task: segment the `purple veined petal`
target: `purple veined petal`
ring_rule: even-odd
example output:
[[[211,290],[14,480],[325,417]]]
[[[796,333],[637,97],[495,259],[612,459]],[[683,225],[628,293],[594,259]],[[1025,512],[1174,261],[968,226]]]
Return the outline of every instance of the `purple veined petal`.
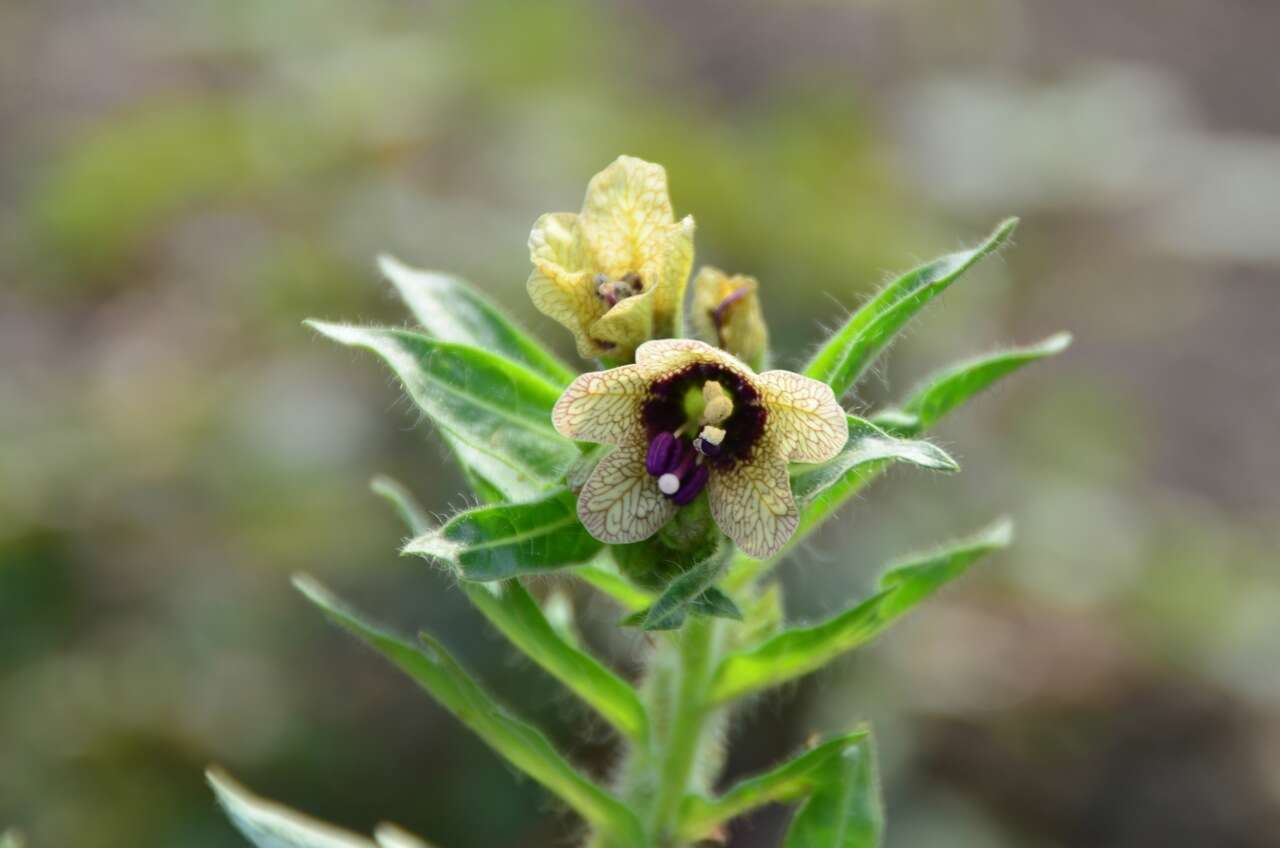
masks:
[[[683,478],[680,488],[671,498],[672,502],[679,506],[688,505],[700,494],[705,487],[709,478],[709,468],[705,465],[697,465],[687,477]]]

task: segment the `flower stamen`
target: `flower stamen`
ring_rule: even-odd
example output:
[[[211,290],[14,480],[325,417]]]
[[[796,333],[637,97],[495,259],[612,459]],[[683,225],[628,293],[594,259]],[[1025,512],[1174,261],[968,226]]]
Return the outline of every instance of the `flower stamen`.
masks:
[[[722,443],[726,435],[726,430],[712,425],[707,425],[702,428],[697,438],[693,440],[692,446],[698,453],[708,457],[714,457],[719,455]]]
[[[646,457],[646,469],[651,476],[660,477],[675,470],[682,460],[685,449],[684,443],[671,433],[660,433],[651,442]]]
[[[701,418],[701,423],[709,425],[719,425],[731,416],[734,408],[732,400],[721,384],[714,380],[708,380],[703,386],[702,392],[705,405]]]
[[[663,432],[652,439],[646,456],[646,470],[652,477],[656,477],[659,491],[679,507],[692,502],[705,486],[709,477],[709,469],[704,465],[701,451],[692,449],[689,442],[676,434]]]
[[[597,273],[593,279],[598,296],[611,308],[624,299],[640,294],[643,289],[643,283],[641,278],[636,272],[629,272],[618,280],[614,280],[604,273]]]

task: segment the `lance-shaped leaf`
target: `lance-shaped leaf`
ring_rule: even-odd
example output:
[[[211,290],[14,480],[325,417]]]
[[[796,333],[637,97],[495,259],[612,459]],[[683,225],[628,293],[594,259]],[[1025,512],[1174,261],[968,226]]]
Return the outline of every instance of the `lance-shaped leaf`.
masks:
[[[871,463],[901,461],[934,470],[953,472],[959,469],[958,464],[942,449],[926,441],[897,438],[866,420],[850,415],[848,419],[849,437],[842,451],[827,462],[819,464],[794,465],[791,469],[791,483],[793,494],[798,504],[805,505],[861,467]]]
[[[768,561],[755,560],[740,554],[734,558],[723,583],[732,591],[739,590],[773,567],[790,549],[801,542],[855,494],[872,481],[890,464],[886,461],[876,461],[855,468],[802,508],[798,529],[781,553]],[[914,435],[927,429],[990,383],[986,376],[991,375],[992,380],[1011,372],[998,367],[993,371],[985,371],[982,359],[954,369],[955,381],[946,380],[945,374],[937,381],[955,386],[977,386],[970,392],[939,388],[935,394],[929,390],[936,384],[932,381],[914,395],[912,399],[919,398],[920,410],[930,410],[925,417],[895,409],[882,412],[875,417],[874,423],[895,434]],[[1065,348],[1070,340],[1070,334],[1060,334],[1023,351],[1033,353],[1029,359],[1021,360],[1015,350],[1012,360],[1017,366],[1043,357],[1034,354],[1051,355]],[[969,369],[983,373],[983,379],[979,380],[962,376]],[[1001,354],[994,354],[991,359],[1001,359]],[[943,396],[949,399],[945,402],[939,402]]]
[[[819,785],[797,812],[786,834],[782,848],[879,848],[883,834],[884,818],[873,742],[869,735],[827,762],[818,774]]]
[[[455,570],[463,580],[476,581],[502,580],[521,575],[541,573],[585,562],[601,551],[602,545],[583,528],[576,514],[576,499],[572,492],[561,489],[534,502],[483,506],[458,513],[442,525],[412,540],[403,548],[403,552],[440,560]]]
[[[933,470],[950,472],[958,470],[958,464],[941,448],[926,441],[899,438],[856,416],[849,416],[849,438],[841,453],[826,463],[814,465],[793,465],[791,469],[792,491],[800,507],[800,520],[796,531],[779,554],[767,561],[756,560],[739,553],[731,562],[724,584],[731,591],[737,591],[768,570],[830,516],[855,493],[894,463],[902,461]]]
[[[1011,236],[1018,219],[1010,218],[1001,223],[983,243],[972,249],[949,254],[912,270],[892,282],[850,316],[846,322],[817,352],[804,371],[804,375],[829,383],[838,398],[848,391],[888,345],[901,328],[936,296],[982,258],[998,249]]]
[[[555,630],[535,600],[517,579],[500,583],[480,584],[462,582],[462,587],[474,605],[509,639],[526,655],[586,702],[623,734],[633,740],[643,739],[647,732],[647,713],[634,689],[592,657],[576,647]]]
[[[741,613],[730,598],[712,585],[726,564],[730,549],[716,551],[672,580],[649,609],[637,618],[643,630],[666,630],[679,628],[683,624],[687,612],[692,610],[705,615],[741,620]]]
[[[851,748],[867,740],[868,730],[862,729],[828,741],[760,775],[743,780],[715,799],[697,795],[686,796],[681,808],[680,830],[684,838],[694,841],[708,837],[719,824],[767,804],[795,802],[811,794],[831,772],[829,764]]]
[[[217,767],[206,770],[206,776],[218,800],[237,829],[257,848],[430,848],[427,843],[391,825],[380,825],[375,834],[375,841],[317,820],[254,794]]]
[[[298,575],[294,580],[295,586],[333,620],[390,660],[507,760],[555,794],[593,826],[625,846],[643,846],[642,831],[634,814],[611,794],[583,776],[559,755],[541,732],[512,716],[475,682],[435,639],[420,633],[421,646],[412,645],[369,624],[309,577]]]
[[[457,277],[443,273],[412,268],[386,254],[378,259],[381,272],[395,287],[417,321],[428,334],[441,341],[461,343],[496,353],[525,365],[559,387],[566,386],[575,374],[540,344],[526,333],[474,287]]]
[[[487,351],[460,344],[439,341],[419,333],[397,329],[353,326],[310,321],[308,325],[342,344],[367,348],[378,354],[392,368],[420,409],[467,451],[462,459],[475,466],[486,481],[503,491],[508,483],[538,489],[557,480],[579,453],[574,445],[554,431],[549,414],[559,394],[557,387],[524,366]]]
[[[517,581],[508,581],[500,585],[481,585],[464,580],[460,585],[475,606],[506,636],[527,655],[578,695],[624,734],[633,739],[642,738],[647,731],[647,717],[641,702],[631,686],[565,639],[556,630],[527,590]],[[435,545],[441,544],[424,513],[403,486],[388,477],[380,476],[371,484],[374,491],[390,501],[410,529]],[[499,505],[485,510],[489,512],[523,512],[528,505]],[[464,566],[452,558],[449,563],[458,569]],[[464,559],[469,563],[472,551],[464,551]]]
[[[1010,543],[1013,525],[1007,520],[1001,520],[973,537],[890,568],[881,577],[878,591],[868,599],[820,624],[786,630],[758,645],[732,653],[722,661],[712,686],[712,700],[720,704],[785,682],[819,669],[840,655],[868,641],[942,585],[957,577],[979,558]]]
[[[648,728],[647,714],[638,696],[632,687],[592,657],[570,642],[554,627],[536,601],[518,580],[489,584],[480,584],[464,580],[459,584],[475,607],[521,651],[577,695],[627,737],[635,740],[644,739]],[[372,483],[373,490],[391,502],[411,530],[420,534],[429,534],[430,523],[404,487],[390,478],[381,476]]]
[[[1058,333],[1034,345],[1013,348],[985,355],[953,366],[926,379],[899,409],[890,409],[877,414],[874,422],[893,432],[912,437],[928,428],[953,409],[987,388],[998,380],[1030,363],[1063,352],[1070,345],[1072,338],[1069,333]]]

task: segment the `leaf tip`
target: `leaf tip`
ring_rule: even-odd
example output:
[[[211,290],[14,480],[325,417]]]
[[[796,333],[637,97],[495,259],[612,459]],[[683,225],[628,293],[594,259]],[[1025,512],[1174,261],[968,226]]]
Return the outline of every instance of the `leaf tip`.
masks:
[[[1064,351],[1070,347],[1074,340],[1073,334],[1067,331],[1063,331],[1052,335],[1041,342],[1039,346],[1041,350],[1047,355],[1055,355]]]
[[[1009,239],[1020,224],[1020,218],[1016,216],[1010,216],[1001,221],[993,231],[989,239],[993,246],[998,246],[1003,244]]]
[[[428,843],[389,822],[384,822],[377,825],[374,831],[374,838],[379,848],[430,848]]]
[[[981,535],[986,542],[993,547],[1005,548],[1013,543],[1015,536],[1013,520],[1007,516],[1002,516],[991,524]]]
[[[291,584],[311,602],[324,609],[332,608],[336,600],[329,590],[308,574],[301,572],[297,572],[291,576]]]
[[[405,544],[401,550],[401,555],[416,555],[443,562],[450,567],[456,570],[459,544],[446,539],[440,530],[432,530],[415,537]]]
[[[325,321],[318,319],[310,318],[303,321],[303,325],[325,337],[345,345],[354,344],[354,338],[351,332],[352,328],[345,325]]]
[[[234,782],[222,767],[217,764],[211,764],[206,767],[204,772],[206,780],[215,791],[220,794],[223,790]]]
[[[248,788],[238,782],[218,764],[209,764],[205,770],[205,777],[219,803],[236,817],[234,812],[237,808],[258,806],[265,803],[262,799],[253,794]]]
[[[379,253],[376,257],[376,263],[381,273],[389,280],[395,284],[398,276],[411,270],[408,266],[395,257],[388,253]]]

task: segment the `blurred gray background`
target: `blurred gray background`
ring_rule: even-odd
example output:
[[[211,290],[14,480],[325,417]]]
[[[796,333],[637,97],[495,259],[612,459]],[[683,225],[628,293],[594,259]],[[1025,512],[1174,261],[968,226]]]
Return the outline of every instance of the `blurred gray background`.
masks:
[[[667,165],[677,212],[698,218],[697,260],[760,277],[778,364],[797,366],[819,336],[893,272],[978,239],[1005,214],[1023,216],[1015,247],[971,274],[918,322],[857,397],[870,409],[951,359],[1069,328],[1077,339],[1068,355],[1030,369],[948,421],[936,436],[965,466],[958,477],[896,471],[780,571],[793,617],[818,618],[864,590],[885,561],[1012,513],[1020,541],[845,664],[763,701],[737,723],[730,770],[742,775],[775,761],[810,736],[873,720],[879,735],[892,848],[1274,846],[1280,827],[1280,453],[1274,446],[1280,407],[1280,102],[1276,87],[1280,5],[1264,0],[717,2],[237,0],[0,2],[0,819],[40,846],[240,846],[203,785],[202,767],[217,760],[261,792],[361,831],[387,817],[447,848],[566,846],[577,826],[389,667],[323,623],[288,586],[289,573],[306,569],[392,623],[432,629],[508,701],[595,770],[607,770],[614,755],[604,730],[489,631],[443,575],[395,553],[403,531],[365,486],[376,471],[395,473],[439,513],[466,502],[443,450],[375,361],[319,341],[299,323],[306,316],[400,324],[407,319],[372,266],[376,252],[465,275],[568,354],[567,335],[526,303],[526,236],[537,213],[578,208],[587,178],[624,151]],[[624,666],[642,646],[611,628],[613,609],[575,591],[583,627]],[[784,817],[770,810],[733,830],[731,848],[777,845]]]

